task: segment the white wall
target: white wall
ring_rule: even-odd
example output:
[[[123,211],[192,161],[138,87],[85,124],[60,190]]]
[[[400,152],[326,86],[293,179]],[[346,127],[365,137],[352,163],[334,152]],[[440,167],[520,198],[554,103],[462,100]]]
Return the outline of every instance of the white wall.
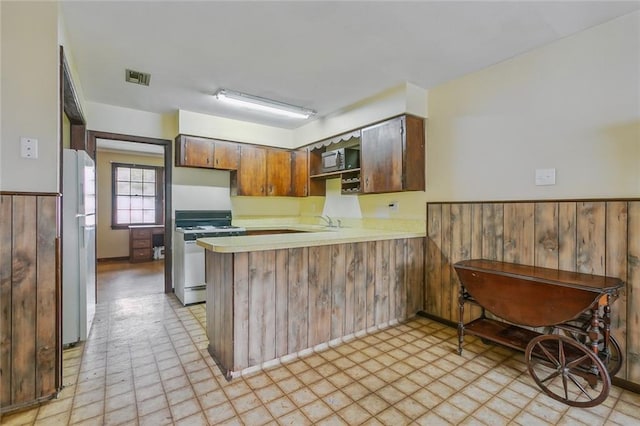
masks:
[[[59,126],[58,33],[58,4],[54,2],[0,2],[1,14],[1,97],[0,191],[59,192]],[[23,159],[20,155],[20,137],[30,137],[38,139],[38,159]]]
[[[177,134],[176,114],[160,114],[127,108],[92,102],[86,102],[87,125],[87,129],[97,131],[123,134],[154,138],[172,140]]]
[[[220,117],[182,110],[178,113],[179,133],[183,134],[207,137],[261,145],[266,145],[287,148],[293,148],[293,134],[290,130]]]
[[[638,197],[640,191],[640,12],[635,12],[496,65],[429,90],[429,117],[427,140],[427,199],[434,200],[550,199],[559,198],[614,197]],[[535,168],[555,168],[557,173],[556,186],[534,186]]]
[[[293,131],[295,147],[299,147],[373,123],[391,117],[407,113],[427,118],[427,92],[420,87],[407,83],[396,86],[383,91],[344,108],[329,115],[313,121]]]

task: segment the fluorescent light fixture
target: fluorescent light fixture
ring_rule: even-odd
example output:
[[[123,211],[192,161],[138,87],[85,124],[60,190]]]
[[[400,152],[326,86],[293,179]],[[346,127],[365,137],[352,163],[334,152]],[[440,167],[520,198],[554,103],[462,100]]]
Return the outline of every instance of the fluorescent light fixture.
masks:
[[[224,89],[220,89],[213,94],[217,99],[228,104],[274,114],[286,116],[292,118],[306,119],[315,114],[316,112],[312,110],[284,103],[243,93]]]

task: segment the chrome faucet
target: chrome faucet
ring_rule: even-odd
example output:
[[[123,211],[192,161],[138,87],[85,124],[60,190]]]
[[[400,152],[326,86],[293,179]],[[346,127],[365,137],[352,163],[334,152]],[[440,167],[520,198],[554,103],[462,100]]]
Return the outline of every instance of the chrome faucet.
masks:
[[[326,215],[328,216],[316,216],[318,217],[324,221],[327,225],[329,227],[336,227],[336,226],[333,221],[333,220],[330,216]]]

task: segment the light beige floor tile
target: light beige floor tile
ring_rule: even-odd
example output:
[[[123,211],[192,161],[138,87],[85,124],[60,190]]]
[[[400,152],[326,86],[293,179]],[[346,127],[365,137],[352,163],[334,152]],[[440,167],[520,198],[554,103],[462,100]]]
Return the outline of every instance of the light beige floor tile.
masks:
[[[220,424],[225,421],[232,418],[237,419],[237,415],[232,406],[229,402],[225,402],[221,404],[210,408],[205,410],[205,415],[207,419],[210,424]]]
[[[357,404],[353,404],[339,411],[338,414],[344,421],[351,425],[357,424],[361,424],[371,418],[371,414],[366,410]]]

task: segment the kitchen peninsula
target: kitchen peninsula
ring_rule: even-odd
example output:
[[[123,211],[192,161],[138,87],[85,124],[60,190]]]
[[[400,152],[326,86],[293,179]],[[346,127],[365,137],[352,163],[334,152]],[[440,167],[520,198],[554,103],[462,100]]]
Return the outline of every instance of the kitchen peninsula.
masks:
[[[345,228],[316,228],[314,232],[305,232],[199,239],[198,244],[206,249],[206,277],[207,289],[206,326],[210,353],[228,378],[269,365],[285,355],[299,355],[316,348],[406,319],[422,308],[425,233],[416,232]]]

